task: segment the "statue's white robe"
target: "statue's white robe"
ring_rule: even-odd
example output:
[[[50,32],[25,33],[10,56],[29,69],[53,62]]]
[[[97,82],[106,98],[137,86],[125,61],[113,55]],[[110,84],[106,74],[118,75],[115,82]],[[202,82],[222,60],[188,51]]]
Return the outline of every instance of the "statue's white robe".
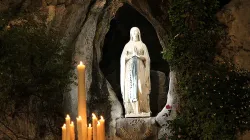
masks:
[[[144,113],[150,113],[149,95],[151,90],[150,77],[150,60],[147,48],[145,44],[141,41],[133,42],[135,41],[129,41],[125,46],[122,53],[121,58],[121,67],[120,72],[121,70],[120,76],[121,90],[126,114],[139,114],[143,112]],[[138,58],[137,61],[138,85],[138,94],[137,96],[138,98],[136,102],[131,102],[130,98],[129,97],[131,89],[131,83],[132,85],[130,73],[132,72],[132,62],[131,56],[134,52],[139,56],[145,58],[145,60]]]

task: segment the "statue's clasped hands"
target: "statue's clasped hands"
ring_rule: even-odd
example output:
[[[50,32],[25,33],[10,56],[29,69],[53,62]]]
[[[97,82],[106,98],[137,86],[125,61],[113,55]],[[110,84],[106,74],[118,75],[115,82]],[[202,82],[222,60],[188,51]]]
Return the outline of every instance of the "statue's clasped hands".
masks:
[[[132,56],[135,56],[139,58],[141,56],[137,55],[137,54],[134,50]]]
[[[145,59],[146,58],[141,55],[138,55],[135,51],[132,53],[132,57],[131,58],[135,56],[136,57],[142,60],[143,62]]]

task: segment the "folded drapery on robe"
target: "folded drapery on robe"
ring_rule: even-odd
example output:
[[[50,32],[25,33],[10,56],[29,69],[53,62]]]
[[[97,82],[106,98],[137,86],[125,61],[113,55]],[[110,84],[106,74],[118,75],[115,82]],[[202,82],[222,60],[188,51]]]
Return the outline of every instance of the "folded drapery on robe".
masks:
[[[132,82],[131,85],[130,95],[129,97],[131,102],[135,102],[138,101],[138,79],[137,64],[137,59],[139,59],[135,56],[133,56],[132,59],[132,64],[131,62],[132,68],[132,72],[130,74],[130,81]]]

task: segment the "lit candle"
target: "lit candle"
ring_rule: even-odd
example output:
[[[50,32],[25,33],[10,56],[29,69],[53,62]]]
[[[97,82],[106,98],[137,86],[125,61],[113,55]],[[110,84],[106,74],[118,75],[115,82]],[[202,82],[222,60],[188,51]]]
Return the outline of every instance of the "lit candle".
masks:
[[[93,112],[92,114],[92,119],[93,133],[93,140],[97,140],[97,118],[95,114]]]
[[[82,64],[82,61],[79,62],[81,63],[77,66],[78,74],[78,116],[81,116],[82,118],[82,128],[83,140],[86,140],[87,138],[87,118],[86,113],[87,115],[86,106],[86,100],[85,83],[85,65]]]
[[[101,130],[100,135],[100,139],[98,140],[105,140],[105,121],[103,117],[101,116],[100,118],[102,119],[99,120],[100,124],[100,132]]]
[[[99,120],[97,123],[97,140],[101,140],[101,128]]]
[[[66,140],[66,125],[65,123],[62,127],[62,140]]]
[[[70,140],[75,140],[75,135],[74,126],[74,122],[72,121],[70,125]]]
[[[89,124],[88,131],[88,137],[87,135],[88,139],[86,140],[92,140],[92,129],[91,124]]]
[[[70,117],[68,114],[65,119],[66,121],[66,140],[70,140]]]
[[[82,119],[80,115],[77,119],[76,117],[77,121],[77,128],[78,136],[78,140],[83,140],[83,138],[82,134],[83,136],[82,131]]]
[[[87,131],[88,127],[87,129],[87,124],[82,124],[82,132],[83,140],[87,140],[87,136],[88,130]],[[87,119],[86,118],[86,120],[87,120]]]

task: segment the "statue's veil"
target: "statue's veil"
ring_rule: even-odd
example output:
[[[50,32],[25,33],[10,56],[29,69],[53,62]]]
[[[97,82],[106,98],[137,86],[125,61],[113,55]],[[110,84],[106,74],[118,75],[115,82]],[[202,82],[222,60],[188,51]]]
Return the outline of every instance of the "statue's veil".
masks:
[[[132,27],[130,31],[130,41],[133,41],[132,33],[135,29],[136,30],[140,33],[138,35],[139,37],[139,41],[143,41],[141,39],[141,35],[140,31],[138,27]]]

